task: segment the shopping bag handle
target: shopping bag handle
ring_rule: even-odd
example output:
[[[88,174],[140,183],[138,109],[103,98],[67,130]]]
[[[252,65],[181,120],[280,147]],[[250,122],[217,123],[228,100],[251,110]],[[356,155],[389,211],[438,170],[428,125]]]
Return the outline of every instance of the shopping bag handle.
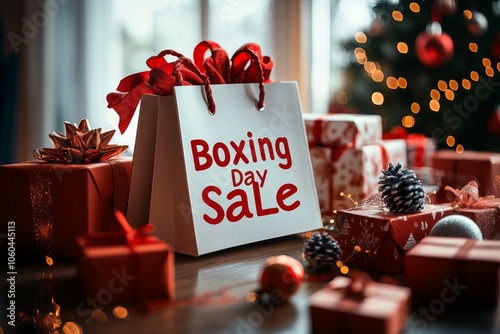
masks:
[[[213,98],[212,91],[210,84],[210,81],[207,75],[201,72],[199,69],[191,59],[184,57],[177,59],[174,65],[174,70],[173,74],[177,81],[177,85],[182,85],[183,81],[182,74],[180,70],[182,65],[183,65],[190,70],[196,75],[202,79],[206,97],[206,102],[208,107],[208,111],[210,115],[214,115],[216,110],[216,106]]]
[[[256,104],[256,108],[260,111],[264,110],[265,106],[264,100],[265,98],[264,77],[262,65],[260,61],[259,57],[253,50],[244,47],[237,50],[232,56],[231,61],[234,65],[236,58],[241,54],[246,53],[250,57],[250,61],[253,61],[257,68],[258,81],[259,87],[259,98]],[[238,83],[243,82],[243,79],[245,72],[241,71],[238,77],[233,80],[234,83]]]

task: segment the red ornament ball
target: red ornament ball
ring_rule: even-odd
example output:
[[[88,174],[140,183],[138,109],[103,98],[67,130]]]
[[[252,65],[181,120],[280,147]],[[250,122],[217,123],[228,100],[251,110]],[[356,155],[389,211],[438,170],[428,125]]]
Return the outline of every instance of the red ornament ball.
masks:
[[[489,133],[494,136],[500,136],[500,104],[491,115],[490,114],[487,121],[487,125]]]
[[[500,60],[500,33],[497,33],[496,37],[493,42],[491,48],[491,54],[493,59],[496,60]]]
[[[260,281],[260,292],[271,296],[271,298],[278,299],[282,301],[288,300],[299,288],[301,285],[304,274],[304,270],[302,264],[294,258],[284,255],[280,255],[271,257],[265,261],[261,274]]]
[[[452,38],[446,33],[436,34],[427,30],[418,35],[415,42],[415,52],[418,60],[425,66],[432,69],[441,67],[447,64],[452,59],[454,52],[454,46]]]

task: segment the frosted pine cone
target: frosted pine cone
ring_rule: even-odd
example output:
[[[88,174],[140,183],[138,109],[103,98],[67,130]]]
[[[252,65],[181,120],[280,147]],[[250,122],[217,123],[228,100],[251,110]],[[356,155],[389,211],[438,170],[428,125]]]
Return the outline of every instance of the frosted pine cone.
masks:
[[[425,194],[421,182],[417,179],[413,170],[403,168],[399,162],[395,168],[390,162],[388,170],[382,170],[383,175],[379,179],[379,191],[382,195],[383,200],[388,209],[392,212],[399,213],[414,213],[419,212],[423,209],[424,205]]]
[[[327,232],[323,232],[322,236],[319,232],[314,232],[313,234],[304,245],[303,250],[303,256],[305,260],[309,263],[309,265],[315,268],[325,268],[334,266],[336,262],[341,258],[342,251],[337,241],[332,238]]]

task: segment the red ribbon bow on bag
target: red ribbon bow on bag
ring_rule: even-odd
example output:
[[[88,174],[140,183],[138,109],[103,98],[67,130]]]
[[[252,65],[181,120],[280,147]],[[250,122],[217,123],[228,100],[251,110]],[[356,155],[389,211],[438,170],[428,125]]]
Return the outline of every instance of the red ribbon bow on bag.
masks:
[[[262,55],[260,47],[254,43],[245,44],[235,52],[230,60],[225,50],[221,48],[219,44],[211,41],[202,41],[194,49],[194,61],[173,50],[164,50],[157,55],[149,58],[146,63],[151,70],[132,74],[122,79],[117,88],[117,92],[107,94],[108,108],[114,109],[120,117],[119,128],[121,133],[125,132],[133,116],[137,106],[143,94],[172,95],[174,86],[191,85],[204,85],[208,108],[211,114],[215,114],[215,106],[209,84],[246,83],[259,83],[260,94],[257,106],[261,110],[264,106],[264,90],[263,83],[270,81],[269,77],[274,64],[270,57]],[[174,62],[168,62],[165,58],[166,54],[178,57]],[[208,57],[204,57],[207,50],[212,54]]]

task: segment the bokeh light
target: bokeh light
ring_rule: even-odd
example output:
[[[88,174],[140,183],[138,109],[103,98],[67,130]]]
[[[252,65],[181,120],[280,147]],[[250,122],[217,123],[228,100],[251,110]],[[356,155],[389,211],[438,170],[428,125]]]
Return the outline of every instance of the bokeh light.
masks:
[[[384,97],[382,93],[378,92],[374,92],[372,95],[372,103],[376,105],[382,105],[384,102]]]

